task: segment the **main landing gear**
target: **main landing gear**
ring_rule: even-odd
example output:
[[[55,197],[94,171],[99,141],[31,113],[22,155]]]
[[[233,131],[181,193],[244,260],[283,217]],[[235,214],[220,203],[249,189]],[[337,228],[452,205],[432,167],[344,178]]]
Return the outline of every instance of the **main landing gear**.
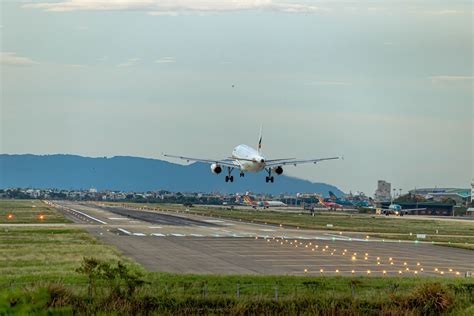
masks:
[[[240,172],[240,177],[245,177],[245,174],[242,172]]]
[[[225,182],[233,182],[234,179],[232,175],[231,176],[231,172],[232,172],[234,168],[228,167],[228,174],[225,178]]]
[[[274,182],[274,178],[271,174],[272,169],[270,168],[267,169],[268,175],[267,177],[266,175],[266,183],[270,182],[272,183]]]

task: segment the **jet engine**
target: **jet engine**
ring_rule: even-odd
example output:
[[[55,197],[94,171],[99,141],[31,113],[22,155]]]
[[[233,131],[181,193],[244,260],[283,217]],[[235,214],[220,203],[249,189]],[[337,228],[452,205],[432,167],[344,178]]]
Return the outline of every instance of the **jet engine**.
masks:
[[[280,166],[277,167],[272,170],[278,175],[281,175],[283,172],[283,168]]]
[[[222,169],[220,165],[214,163],[214,164],[211,165],[211,169],[212,173],[216,174],[220,174],[222,171]]]

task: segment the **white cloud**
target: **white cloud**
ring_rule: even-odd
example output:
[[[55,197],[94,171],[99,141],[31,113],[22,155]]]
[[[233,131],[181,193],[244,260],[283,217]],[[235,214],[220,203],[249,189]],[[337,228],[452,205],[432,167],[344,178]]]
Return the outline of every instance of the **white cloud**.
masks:
[[[175,57],[168,56],[170,57],[163,57],[159,59],[155,60],[155,63],[175,63],[176,61]]]
[[[140,59],[138,58],[130,58],[132,59],[128,59],[126,62],[118,64],[117,67],[131,67],[137,65],[137,64]]]
[[[436,75],[438,76],[433,76],[429,77],[429,78],[433,84],[445,84],[464,83],[474,83],[474,76],[465,76],[445,75]]]
[[[0,52],[0,63],[4,65],[19,66],[30,66],[38,64],[37,62],[29,58],[20,56],[13,52]]]
[[[275,3],[271,0],[231,0],[227,1],[219,0],[68,0],[57,2],[46,2],[32,3],[23,5],[24,8],[38,8],[53,12],[88,11],[122,11],[126,10],[143,11],[147,12],[152,15],[167,15],[174,16],[180,13],[193,12],[219,12],[249,10],[261,10],[277,11],[289,13],[312,13],[316,12],[320,9],[313,5],[303,3],[299,4],[293,3]]]

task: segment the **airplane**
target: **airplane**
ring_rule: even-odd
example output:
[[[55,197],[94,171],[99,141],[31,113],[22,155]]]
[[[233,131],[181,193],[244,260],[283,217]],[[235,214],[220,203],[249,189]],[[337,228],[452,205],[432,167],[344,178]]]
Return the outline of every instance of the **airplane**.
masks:
[[[381,215],[385,215],[388,216],[392,214],[398,216],[408,215],[410,212],[422,210],[426,210],[426,208],[425,208],[403,209],[402,206],[397,204],[391,203],[388,208],[381,207],[376,209],[376,213]]]
[[[251,206],[255,209],[258,207],[261,207],[265,209],[267,208],[274,207],[285,207],[288,205],[280,201],[276,201],[268,200],[257,201],[254,199],[248,194],[247,194],[242,197],[240,197],[239,202],[239,203],[244,205]]]
[[[324,206],[329,208],[330,209],[335,209],[333,210],[340,208],[342,209],[343,207],[344,206],[335,202],[331,202],[325,201],[325,199],[321,197],[319,199],[319,203]]]
[[[343,198],[339,198],[331,191],[329,191],[329,198],[324,200],[327,202],[333,202],[340,205],[345,206],[349,206],[353,207],[355,206],[353,202],[349,200]]]
[[[273,159],[266,159],[262,152],[262,130],[260,130],[260,134],[257,150],[247,145],[243,144],[236,146],[232,152],[232,156],[227,159],[220,160],[206,159],[179,156],[164,154],[165,157],[176,158],[184,160],[188,162],[192,161],[197,162],[209,163],[212,173],[219,174],[223,171],[223,168],[227,168],[227,174],[225,178],[225,182],[233,182],[234,178],[231,173],[234,169],[238,169],[240,172],[240,177],[244,177],[246,172],[259,172],[264,170],[267,172],[266,181],[268,183],[274,183],[274,177],[272,176],[272,172],[278,175],[283,174],[283,166],[291,165],[295,166],[299,164],[310,163],[315,164],[322,161],[338,159],[343,157],[334,157],[299,160],[295,158]]]

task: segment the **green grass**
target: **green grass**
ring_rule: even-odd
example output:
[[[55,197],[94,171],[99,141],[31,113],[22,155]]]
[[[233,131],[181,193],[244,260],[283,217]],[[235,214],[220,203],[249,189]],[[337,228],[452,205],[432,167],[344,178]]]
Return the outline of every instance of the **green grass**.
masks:
[[[40,226],[19,227],[15,225],[10,226],[4,224],[36,224],[69,223],[60,212],[38,200],[0,200],[0,225],[0,243],[0,284],[21,284],[25,282],[35,282],[49,280],[59,280],[70,283],[84,281],[83,277],[79,276],[75,271],[82,261],[83,257],[98,256],[103,259],[113,261],[121,260],[127,261],[116,248],[102,244],[85,231],[67,227],[51,227],[47,225]],[[46,215],[43,221],[37,219],[38,214]],[[10,220],[5,216],[10,213],[14,214],[14,218]]]
[[[70,221],[64,218],[58,211],[39,200],[0,200],[0,224],[11,224],[52,223],[70,223]]]
[[[62,280],[67,283],[80,281],[81,277],[75,272],[84,257],[96,256],[109,261],[126,260],[115,248],[101,243],[85,231],[70,228],[26,227],[1,227],[0,232],[0,284],[32,282],[50,280]]]

